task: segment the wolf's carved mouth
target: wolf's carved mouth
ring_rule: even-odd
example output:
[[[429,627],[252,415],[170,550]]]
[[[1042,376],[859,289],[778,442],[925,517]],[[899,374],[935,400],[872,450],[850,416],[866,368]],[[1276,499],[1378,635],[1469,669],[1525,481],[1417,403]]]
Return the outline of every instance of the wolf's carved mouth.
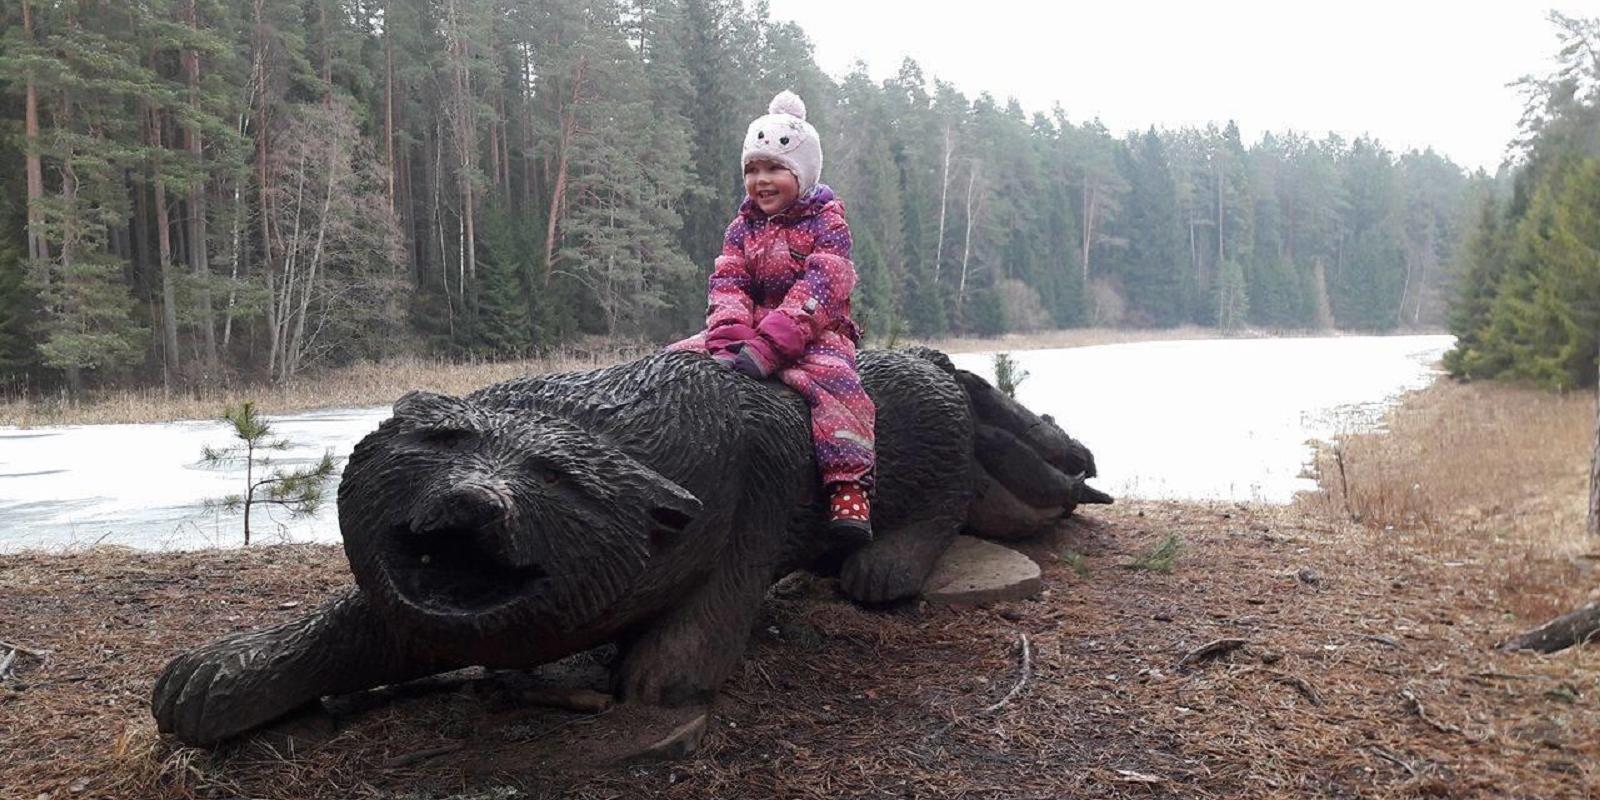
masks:
[[[475,613],[489,610],[536,591],[538,583],[548,578],[548,572],[539,564],[517,567],[504,564],[482,547],[472,530],[446,528],[419,534],[399,526],[390,532],[382,549],[383,564],[398,592],[407,601],[434,611]]]

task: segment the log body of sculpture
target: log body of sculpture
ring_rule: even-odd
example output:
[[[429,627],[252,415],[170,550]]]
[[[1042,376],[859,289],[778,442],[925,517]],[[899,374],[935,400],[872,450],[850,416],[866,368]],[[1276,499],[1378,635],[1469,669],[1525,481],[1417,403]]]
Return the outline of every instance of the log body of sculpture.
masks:
[[[845,591],[860,602],[886,602],[917,594],[935,562],[962,527],[1000,538],[1026,533],[1086,502],[1110,502],[1082,481],[1094,471],[1089,451],[935,351],[863,353],[859,372],[878,406],[877,540],[836,565],[819,534],[825,510],[812,458],[806,408],[791,391],[746,379],[695,353],[660,354],[600,371],[507,381],[462,398],[412,392],[395,403],[394,415],[354,448],[338,491],[339,520],[356,587],[303,619],[276,628],[228,636],[175,659],[156,681],[152,708],[160,728],[191,744],[210,744],[260,726],[316,699],[469,666],[532,667],[611,641],[619,645],[615,688],[623,702],[675,706],[708,702],[740,658],[770,583],[792,570],[834,563]]]

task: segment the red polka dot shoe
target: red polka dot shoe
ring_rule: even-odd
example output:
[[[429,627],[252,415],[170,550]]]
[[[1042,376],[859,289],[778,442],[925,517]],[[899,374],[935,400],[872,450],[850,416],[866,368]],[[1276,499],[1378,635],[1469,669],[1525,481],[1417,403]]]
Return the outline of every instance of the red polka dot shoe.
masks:
[[[845,482],[833,485],[829,508],[828,535],[839,545],[858,547],[870,543],[873,537],[870,521],[870,503],[867,493],[859,483]]]

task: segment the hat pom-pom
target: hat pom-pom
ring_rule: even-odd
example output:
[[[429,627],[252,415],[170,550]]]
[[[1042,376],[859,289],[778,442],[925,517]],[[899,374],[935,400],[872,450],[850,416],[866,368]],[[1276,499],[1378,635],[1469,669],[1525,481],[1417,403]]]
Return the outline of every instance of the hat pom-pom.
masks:
[[[771,102],[768,109],[768,114],[787,114],[804,121],[806,117],[806,107],[802,99],[791,90],[783,90],[776,95]]]

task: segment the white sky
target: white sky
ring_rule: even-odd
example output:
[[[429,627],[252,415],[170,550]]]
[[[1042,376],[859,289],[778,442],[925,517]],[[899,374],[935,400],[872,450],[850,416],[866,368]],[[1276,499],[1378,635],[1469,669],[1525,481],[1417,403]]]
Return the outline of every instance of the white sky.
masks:
[[[986,89],[1000,99],[1015,95],[1028,111],[1048,111],[1058,100],[1074,122],[1098,117],[1116,133],[1152,125],[1171,127],[1237,120],[1248,143],[1267,130],[1374,135],[1395,151],[1431,146],[1466,167],[1493,169],[1503,158],[1521,112],[1519,95],[1504,85],[1527,73],[1548,73],[1558,40],[1545,15],[1552,7],[1577,16],[1600,16],[1600,0],[1387,0],[1327,0],[1314,4],[1289,0],[1100,0],[1093,2],[842,0],[770,0],[773,18],[797,21],[814,40],[819,65],[838,78],[861,58],[877,80],[893,74],[907,55],[917,60],[926,75],[953,82],[971,97]]]

